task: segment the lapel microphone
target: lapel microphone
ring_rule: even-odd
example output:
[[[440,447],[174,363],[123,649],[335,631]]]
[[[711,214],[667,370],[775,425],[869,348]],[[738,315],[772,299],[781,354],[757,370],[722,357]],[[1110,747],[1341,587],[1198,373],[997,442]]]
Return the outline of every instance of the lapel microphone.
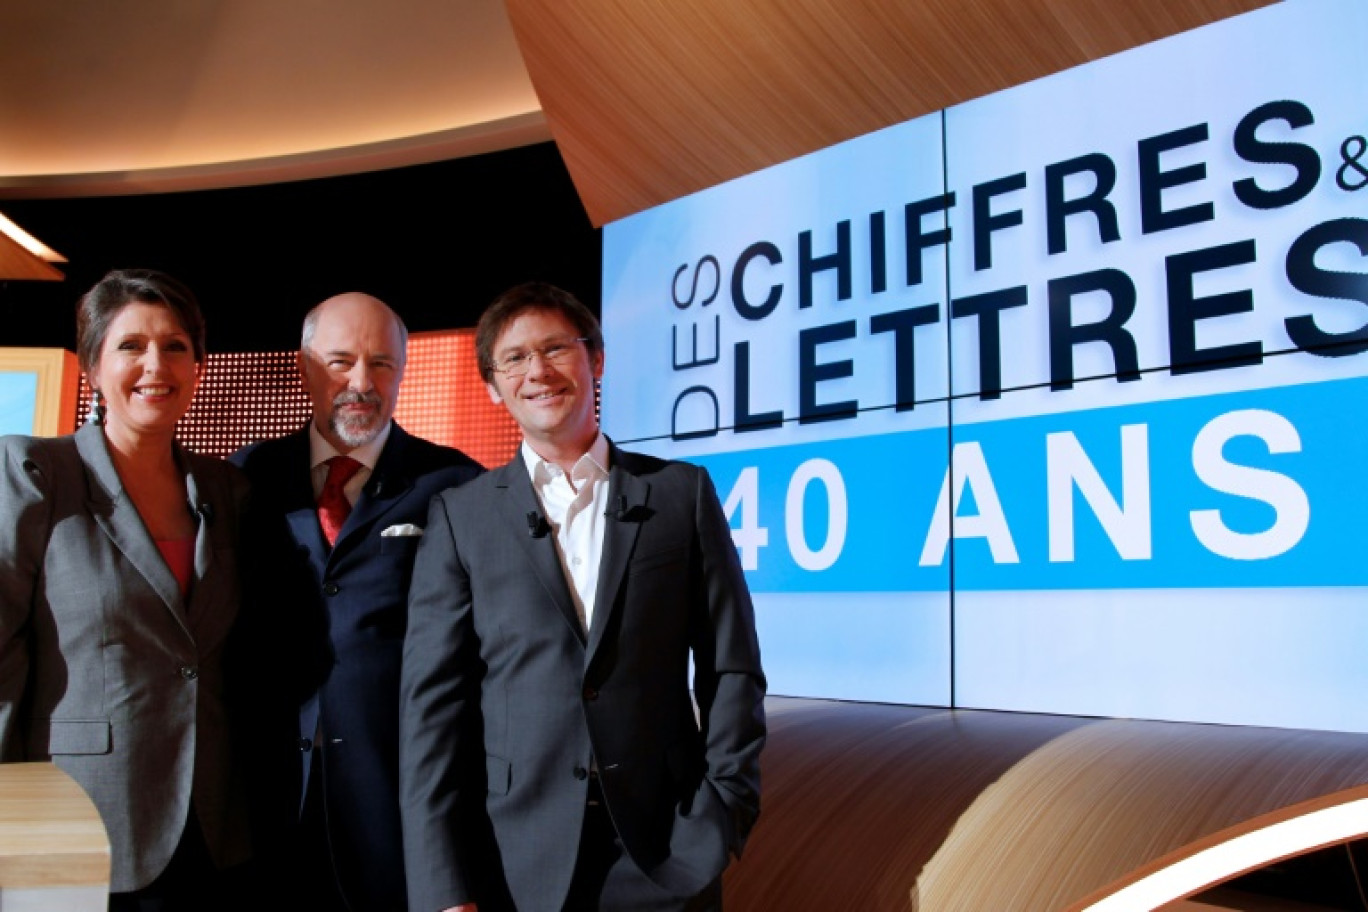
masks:
[[[549,523],[537,510],[527,512],[526,517],[528,528],[528,533],[530,537],[535,539],[545,537],[552,530]]]
[[[627,497],[620,493],[616,499],[615,506],[610,506],[604,513],[605,517],[621,522],[626,520],[631,511],[627,503]]]
[[[202,503],[197,506],[195,511],[206,525],[211,525],[214,517],[212,505],[208,503]]]

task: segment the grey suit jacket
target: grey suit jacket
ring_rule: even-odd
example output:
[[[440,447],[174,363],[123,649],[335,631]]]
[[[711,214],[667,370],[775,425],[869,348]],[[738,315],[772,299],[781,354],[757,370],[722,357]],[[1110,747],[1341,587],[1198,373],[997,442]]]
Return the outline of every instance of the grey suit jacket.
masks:
[[[221,867],[244,861],[249,851],[243,800],[232,764],[223,688],[223,645],[238,609],[237,516],[246,494],[246,480],[228,463],[177,450],[188,493],[187,507],[199,517],[192,588],[187,602],[116,474],[100,427],[87,425],[72,436],[57,438],[0,437],[0,760],[53,762],[83,786],[102,816],[112,848],[111,891],[122,892],[146,886],[165,868],[181,835],[193,800],[212,859]]]
[[[610,815],[632,860],[668,895],[691,897],[720,875],[732,854],[739,853],[759,811],[759,757],[766,733],[763,705],[765,689],[752,605],[723,511],[706,471],[611,448],[608,503],[618,505],[606,525],[592,629],[583,634],[551,535],[531,536],[527,514],[540,508],[522,458],[434,499],[412,580],[401,694],[401,804],[411,909],[424,912],[475,899],[484,909],[560,910],[570,885],[586,804],[589,768],[596,763]]]

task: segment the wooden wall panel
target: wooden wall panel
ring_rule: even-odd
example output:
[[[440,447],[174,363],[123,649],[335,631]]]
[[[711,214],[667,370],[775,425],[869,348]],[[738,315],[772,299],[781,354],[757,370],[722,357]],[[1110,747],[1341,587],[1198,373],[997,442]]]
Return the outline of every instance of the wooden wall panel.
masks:
[[[1274,0],[695,0],[505,0],[516,37],[550,128],[591,220],[596,226],[862,134],[1268,4]]]
[[[921,909],[1082,909],[1136,878],[1137,872],[1151,872],[1274,818],[1281,819],[1339,792],[1356,798],[1368,785],[1368,736],[1342,733],[1112,719],[1066,734],[1020,762],[979,797],[919,877],[917,895]],[[983,859],[993,859],[990,872]]]
[[[909,912],[918,876],[980,794],[1021,760],[1053,739],[1094,721],[1086,718],[1002,713],[956,713],[941,709],[771,697],[766,703],[771,731],[762,758],[761,817],[739,864],[731,866],[725,876],[726,908],[743,912],[818,909]]]
[[[0,280],[36,280],[59,281],[65,278],[60,270],[34,254],[0,231]]]
[[[762,758],[762,813],[742,858],[725,875],[727,907],[735,912],[767,912],[772,909],[858,909],[864,912],[1057,912],[1086,909],[1138,880],[1254,830],[1368,797],[1368,734],[926,708],[773,697],[766,702],[771,734]],[[1368,816],[1360,815],[1348,839],[1368,834]],[[1289,855],[1320,848],[1314,841],[1285,851]]]

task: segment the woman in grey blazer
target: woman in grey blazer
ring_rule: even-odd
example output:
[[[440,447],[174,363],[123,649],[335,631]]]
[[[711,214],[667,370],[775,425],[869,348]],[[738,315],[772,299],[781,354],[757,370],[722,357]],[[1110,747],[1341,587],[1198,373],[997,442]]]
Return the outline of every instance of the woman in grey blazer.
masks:
[[[204,362],[204,323],[192,293],[171,277],[149,270],[112,271],[82,297],[77,309],[78,357],[96,398],[91,421],[72,435],[58,438],[0,437],[0,761],[51,761],[85,788],[102,816],[112,846],[111,911],[225,909],[232,900],[233,873],[248,855],[243,803],[230,755],[222,666],[225,640],[238,609],[237,518],[247,491],[243,477],[227,462],[186,452],[174,440],[176,424],[190,406]]]

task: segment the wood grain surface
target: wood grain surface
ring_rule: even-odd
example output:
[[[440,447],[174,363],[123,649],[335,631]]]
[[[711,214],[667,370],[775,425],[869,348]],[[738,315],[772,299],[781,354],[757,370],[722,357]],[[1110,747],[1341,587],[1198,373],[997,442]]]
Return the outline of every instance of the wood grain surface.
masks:
[[[17,888],[108,885],[110,872],[109,843],[98,811],[83,790],[72,779],[49,762],[0,764],[0,890],[8,891]]]
[[[0,231],[0,280],[35,280],[60,281],[65,277],[60,270],[34,254],[4,233]]]
[[[729,910],[840,909],[899,912],[1052,912],[1083,907],[1149,872],[1260,825],[1368,791],[1368,734],[1157,722],[769,698],[771,734],[762,759],[762,815],[742,858],[725,876]]]
[[[506,0],[511,24],[548,124],[592,223],[600,225],[751,172],[915,117],[1269,4],[1274,0],[793,0]]]

